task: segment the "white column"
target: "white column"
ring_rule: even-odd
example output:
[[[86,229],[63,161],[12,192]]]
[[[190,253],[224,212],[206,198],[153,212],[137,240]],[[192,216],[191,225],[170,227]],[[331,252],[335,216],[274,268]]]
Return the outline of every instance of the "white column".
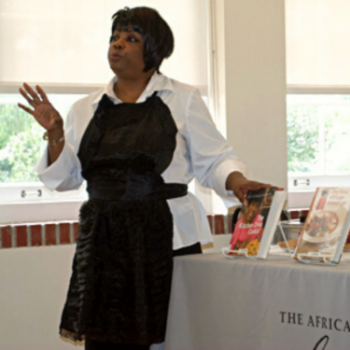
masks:
[[[286,106],[285,97],[286,80],[285,75],[285,43],[284,0],[217,0],[218,4],[223,3],[224,36],[218,39],[224,41],[224,61],[218,64],[225,64],[225,76],[220,78],[225,79],[227,130],[227,138],[241,158],[253,172],[255,179],[287,188]]]

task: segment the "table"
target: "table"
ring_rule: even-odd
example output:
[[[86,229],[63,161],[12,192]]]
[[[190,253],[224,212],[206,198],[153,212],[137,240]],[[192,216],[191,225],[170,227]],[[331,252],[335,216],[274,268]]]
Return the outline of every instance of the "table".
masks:
[[[165,350],[289,350],[293,349],[304,350],[343,350],[350,348],[350,257],[345,255],[338,266],[304,265],[292,259],[286,254],[269,255],[268,259],[255,261],[244,258],[230,260],[219,254],[204,254],[202,255],[184,256],[175,258],[172,290],[165,346]]]

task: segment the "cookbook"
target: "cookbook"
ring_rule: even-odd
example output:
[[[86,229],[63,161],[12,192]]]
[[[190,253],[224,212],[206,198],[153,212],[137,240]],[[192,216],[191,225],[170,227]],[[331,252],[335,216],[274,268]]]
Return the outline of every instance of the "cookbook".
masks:
[[[323,187],[317,189],[310,209],[293,256],[296,260],[307,263],[311,261],[318,261],[331,264],[336,264],[340,261],[343,249],[348,236],[350,224],[350,188],[327,188]]]
[[[275,187],[271,187],[253,191],[249,191],[246,196],[248,202],[247,206],[242,208],[241,216],[235,226],[231,240],[229,249],[223,250],[224,255],[239,256],[243,255],[248,257],[252,257],[266,259],[269,251],[286,198],[286,191],[278,191]]]

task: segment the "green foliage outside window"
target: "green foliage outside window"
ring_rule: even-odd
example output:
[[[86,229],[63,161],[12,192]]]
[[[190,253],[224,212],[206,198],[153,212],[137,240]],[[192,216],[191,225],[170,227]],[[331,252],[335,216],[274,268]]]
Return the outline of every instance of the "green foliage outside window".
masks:
[[[287,130],[288,163],[288,170],[291,172],[310,172],[317,162],[318,146],[318,134],[317,109],[315,106],[303,106],[296,105],[288,107]]]
[[[36,122],[32,116],[22,111],[16,105],[6,104],[0,106],[0,182],[32,182],[39,181],[37,174],[33,170],[34,165],[36,164],[42,152],[41,146],[42,144],[41,136],[43,129]]]
[[[299,103],[289,103],[287,110],[287,135],[288,157],[288,171],[291,173],[311,173],[317,175],[333,175],[346,174],[350,172],[350,158],[347,153],[350,148],[350,101],[348,96],[303,96]],[[307,99],[311,99],[315,103],[308,103]]]
[[[350,159],[349,155],[350,145],[350,107],[333,111],[332,107],[325,111],[325,142],[326,146],[325,153],[325,160],[327,172],[328,174],[346,173],[350,173]]]
[[[17,106],[17,102],[22,101],[23,103],[23,98],[19,94],[5,95],[0,95],[0,183],[38,182],[40,181],[36,173],[33,169],[36,164],[41,157],[47,144],[42,138],[44,130],[35,120],[31,115],[23,111]],[[72,104],[77,100],[85,96],[81,94],[53,94],[48,96],[50,101],[64,118],[65,118]]]

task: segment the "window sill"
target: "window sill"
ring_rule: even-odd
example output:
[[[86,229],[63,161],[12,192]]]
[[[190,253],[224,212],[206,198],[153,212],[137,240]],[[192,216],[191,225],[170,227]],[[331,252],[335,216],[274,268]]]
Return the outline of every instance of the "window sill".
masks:
[[[82,199],[69,199],[59,200],[55,199],[36,199],[18,200],[5,203],[0,203],[0,224],[31,222],[54,221],[77,220],[79,216],[79,210],[84,200]],[[303,190],[303,191],[288,192],[288,206],[289,210],[298,209],[296,210],[308,209],[311,205],[315,190]]]
[[[78,199],[80,200],[74,199],[61,201],[53,200],[43,200],[45,199],[33,201],[28,200],[24,202],[16,201],[8,203],[0,203],[0,224],[9,223],[31,222],[52,221],[77,220],[79,215],[79,210],[84,200]]]

